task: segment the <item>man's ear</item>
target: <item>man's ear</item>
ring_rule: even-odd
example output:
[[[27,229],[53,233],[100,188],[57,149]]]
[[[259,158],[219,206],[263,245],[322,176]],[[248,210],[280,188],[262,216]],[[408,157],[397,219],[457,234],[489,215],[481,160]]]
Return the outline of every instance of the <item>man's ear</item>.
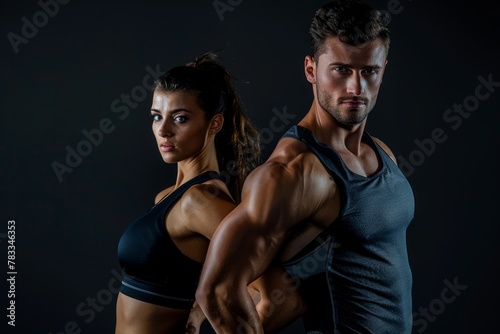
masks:
[[[388,60],[386,60],[381,70],[381,76],[380,83],[382,83],[384,74],[388,63]]]
[[[311,84],[315,84],[316,82],[316,76],[315,78],[316,71],[316,64],[313,57],[309,55],[308,54],[305,58],[304,65],[304,69],[306,78]]]
[[[222,114],[220,113],[215,114],[210,121],[209,130],[208,134],[210,135],[214,135],[220,131],[222,127],[224,122],[224,118]]]

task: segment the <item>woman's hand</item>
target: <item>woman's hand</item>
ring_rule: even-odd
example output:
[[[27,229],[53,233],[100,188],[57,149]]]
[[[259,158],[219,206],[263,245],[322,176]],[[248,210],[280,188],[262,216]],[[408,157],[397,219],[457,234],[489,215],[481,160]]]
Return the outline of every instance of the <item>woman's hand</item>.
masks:
[[[187,321],[185,333],[188,334],[199,334],[201,326],[206,317],[202,310],[197,303],[198,302],[195,302],[192,309],[190,313]]]

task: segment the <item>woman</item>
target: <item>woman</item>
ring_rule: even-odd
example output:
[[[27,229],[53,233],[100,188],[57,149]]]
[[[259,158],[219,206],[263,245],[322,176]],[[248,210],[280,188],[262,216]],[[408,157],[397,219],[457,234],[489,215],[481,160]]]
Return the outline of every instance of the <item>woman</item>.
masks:
[[[126,229],[119,242],[118,254],[124,273],[121,290],[118,296],[116,312],[116,334],[141,333],[184,333],[188,317],[193,306],[198,279],[210,240],[219,223],[238,203],[244,179],[259,162],[260,153],[258,132],[245,114],[227,71],[214,54],[206,54],[195,61],[172,69],[157,79],[153,97],[151,112],[153,120],[152,128],[162,157],[165,163],[177,163],[177,176],[176,183],[160,192],[156,197],[154,206]],[[199,325],[200,313],[198,308],[190,319],[190,330]],[[257,283],[256,288],[262,291],[261,300],[266,300],[264,283]],[[220,176],[219,169],[227,169],[227,186]],[[296,298],[288,298],[292,305],[299,305]],[[257,308],[260,314],[264,314],[262,305]],[[282,282],[276,279],[276,285],[284,286]],[[272,282],[272,278],[261,282]]]

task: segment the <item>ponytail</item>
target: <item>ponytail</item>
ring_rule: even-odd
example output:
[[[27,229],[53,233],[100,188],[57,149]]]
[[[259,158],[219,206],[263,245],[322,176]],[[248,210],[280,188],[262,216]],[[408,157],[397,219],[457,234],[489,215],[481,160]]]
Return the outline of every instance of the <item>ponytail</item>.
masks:
[[[234,200],[239,203],[241,199],[241,191],[245,179],[252,170],[260,164],[260,149],[259,134],[255,126],[247,116],[234,86],[232,77],[214,53],[208,53],[183,66],[174,68],[163,75],[156,81],[156,87],[165,91],[172,91],[181,90],[195,93],[200,107],[205,111],[207,119],[211,119],[215,114],[220,113],[224,116],[224,123],[221,129],[215,136],[215,144],[218,164],[222,175]]]

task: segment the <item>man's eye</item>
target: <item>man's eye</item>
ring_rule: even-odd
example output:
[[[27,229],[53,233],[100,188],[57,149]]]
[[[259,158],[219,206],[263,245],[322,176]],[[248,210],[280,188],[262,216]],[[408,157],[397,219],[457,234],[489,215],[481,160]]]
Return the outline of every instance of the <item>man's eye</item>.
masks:
[[[372,68],[367,68],[369,69],[365,69],[364,72],[366,74],[371,75],[376,74],[380,71],[378,69]]]
[[[335,67],[334,68],[335,71],[343,73],[347,72],[347,68],[339,66]]]

